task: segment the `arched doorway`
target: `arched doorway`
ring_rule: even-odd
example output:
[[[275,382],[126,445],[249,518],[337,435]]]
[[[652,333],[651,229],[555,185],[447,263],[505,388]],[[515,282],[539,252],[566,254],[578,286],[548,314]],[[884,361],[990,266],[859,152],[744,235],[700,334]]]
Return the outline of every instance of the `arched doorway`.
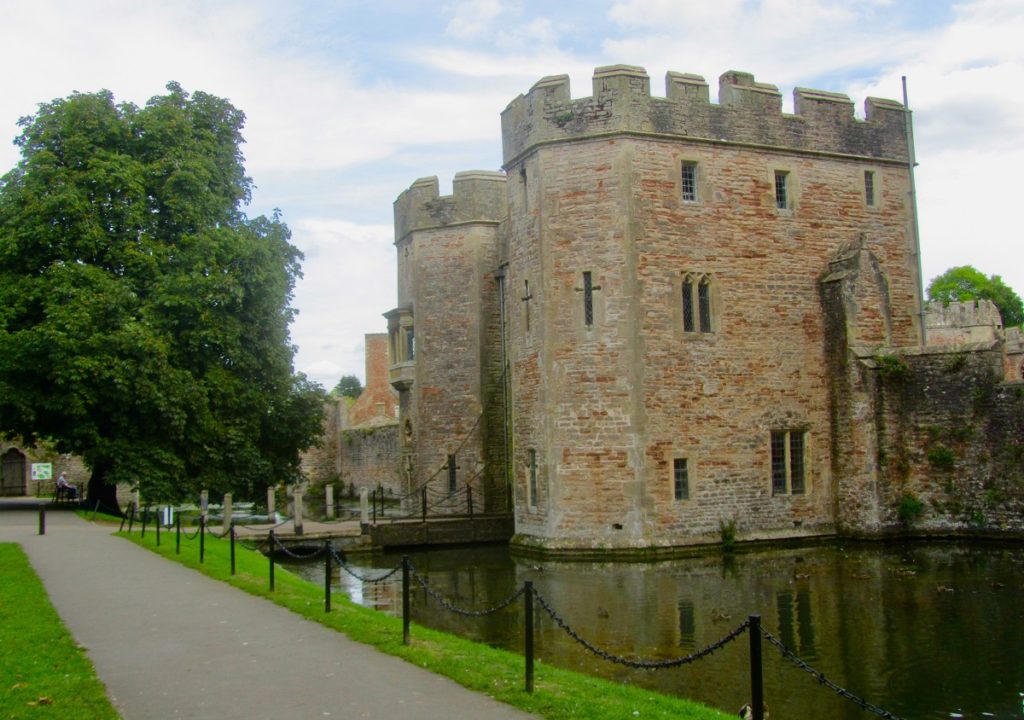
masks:
[[[9,448],[0,458],[2,462],[2,475],[0,475],[0,496],[22,496],[26,494],[26,456],[15,448]]]

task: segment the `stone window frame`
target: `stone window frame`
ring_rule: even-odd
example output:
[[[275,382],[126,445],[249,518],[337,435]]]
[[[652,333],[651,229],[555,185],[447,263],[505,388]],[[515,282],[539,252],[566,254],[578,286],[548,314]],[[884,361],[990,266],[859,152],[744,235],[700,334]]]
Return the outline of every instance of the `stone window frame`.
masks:
[[[710,337],[720,331],[720,308],[718,283],[715,275],[709,272],[685,271],[679,275],[674,293],[678,310],[678,321],[676,325],[685,337]],[[706,288],[706,295],[701,293],[701,288]]]
[[[861,175],[862,201],[865,208],[871,211],[876,211],[881,209],[882,203],[882,186],[881,181],[882,175],[878,168],[874,167],[863,167]]]
[[[447,486],[449,494],[454,493],[457,489],[457,474],[458,466],[456,454],[448,454],[447,457],[446,467],[447,473]]]
[[[769,477],[772,496],[805,496],[810,494],[811,490],[810,434],[807,428],[797,427],[771,429],[769,436]]]
[[[684,204],[692,205],[702,203],[704,180],[701,165],[697,159],[685,157],[679,159],[677,176],[679,184],[679,197]],[[688,190],[687,184],[691,185]]]
[[[527,475],[526,479],[527,501],[528,508],[532,510],[536,510],[538,506],[538,489],[539,485],[537,456],[537,452],[535,448],[527,448]]]
[[[684,455],[675,455],[672,460],[672,465],[670,471],[670,482],[671,496],[674,502],[687,502],[691,500],[693,496],[693,478],[692,465],[688,456]],[[682,471],[684,485],[680,486],[680,468]]]
[[[773,165],[770,169],[768,175],[772,205],[780,216],[789,216],[793,215],[797,206],[799,197],[799,185],[794,168],[786,165]],[[782,191],[784,196],[780,198],[780,188],[779,183],[780,177],[783,181]],[[784,204],[779,203],[784,200]]]

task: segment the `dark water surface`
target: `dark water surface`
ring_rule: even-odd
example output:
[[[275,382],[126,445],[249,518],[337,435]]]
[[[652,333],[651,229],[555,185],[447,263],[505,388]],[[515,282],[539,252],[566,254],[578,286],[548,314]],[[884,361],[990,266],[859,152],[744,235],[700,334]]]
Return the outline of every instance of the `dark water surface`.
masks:
[[[451,603],[471,611],[494,607],[528,580],[559,615],[583,638],[610,653],[635,659],[668,659],[687,655],[720,639],[752,614],[761,614],[763,627],[833,682],[906,720],[952,718],[1024,718],[1024,547],[946,544],[852,544],[770,550],[651,563],[561,563],[514,559],[502,545],[411,553],[410,558],[418,574]],[[633,670],[597,657],[572,639],[538,607],[536,651],[540,661],[700,701],[733,713],[749,698],[749,642],[747,634],[698,663],[671,670]],[[878,717],[827,689],[765,642],[763,646],[766,699],[773,718],[857,720]],[[413,581],[412,621],[522,653],[523,602],[484,618],[467,618],[449,612]],[[355,601],[395,615],[401,614],[401,574],[381,584],[364,583],[341,571],[339,587]],[[370,577],[401,562],[398,554],[350,561],[351,570]],[[322,565],[292,569],[322,584]]]

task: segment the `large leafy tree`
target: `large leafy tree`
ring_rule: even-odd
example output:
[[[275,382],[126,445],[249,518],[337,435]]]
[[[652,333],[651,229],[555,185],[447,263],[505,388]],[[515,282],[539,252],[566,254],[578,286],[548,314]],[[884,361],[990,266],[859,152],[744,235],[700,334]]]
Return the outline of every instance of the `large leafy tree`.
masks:
[[[241,209],[249,199],[252,185],[244,170],[240,146],[244,115],[225,100],[199,91],[191,95],[174,83],[143,107],[115,103],[109,91],[75,95],[40,105],[37,114],[21,119],[21,162],[0,180],[0,431],[12,436],[53,439],[59,451],[80,454],[92,471],[88,496],[111,507],[115,482],[138,482],[149,498],[179,499],[202,488],[246,494],[298,474],[298,453],[319,437],[323,389],[293,372],[288,327],[293,314],[289,305],[302,258],[279,215],[249,219]]]
[[[363,387],[357,376],[353,375],[343,375],[340,379],[336,386],[331,392],[335,397],[345,397],[355,399],[359,397],[363,391]]]
[[[992,301],[999,310],[1005,328],[1024,324],[1024,303],[1014,290],[1005,284],[999,275],[986,276],[970,265],[951,268],[930,282],[927,292],[930,300],[944,303],[984,299]]]

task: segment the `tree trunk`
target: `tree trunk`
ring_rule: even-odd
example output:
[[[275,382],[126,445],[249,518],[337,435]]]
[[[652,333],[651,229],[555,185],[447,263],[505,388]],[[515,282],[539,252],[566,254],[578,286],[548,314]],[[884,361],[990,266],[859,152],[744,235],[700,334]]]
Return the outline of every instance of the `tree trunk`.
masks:
[[[93,467],[88,485],[85,506],[91,510],[96,509],[100,512],[116,516],[122,516],[123,514],[116,497],[116,485],[107,483],[106,478],[109,468],[107,463],[101,461]]]

